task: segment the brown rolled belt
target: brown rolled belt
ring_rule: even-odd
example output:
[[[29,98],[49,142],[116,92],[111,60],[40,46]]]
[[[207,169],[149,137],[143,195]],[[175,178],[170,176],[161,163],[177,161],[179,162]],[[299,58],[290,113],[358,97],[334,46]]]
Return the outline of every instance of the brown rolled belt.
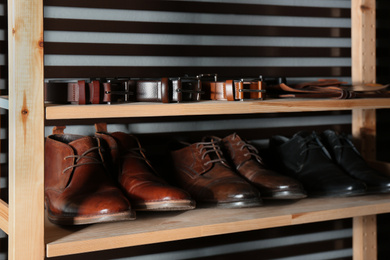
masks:
[[[153,79],[135,79],[125,78],[104,80],[107,82],[102,82],[98,80],[93,80],[89,82],[82,80],[75,82],[62,83],[60,82],[53,82],[45,83],[45,102],[50,103],[58,103],[62,104],[66,103],[79,104],[91,104],[132,102],[136,101],[145,102],[164,102],[162,103],[189,101],[199,101],[202,93],[200,79],[185,77],[183,78],[175,78],[171,79],[167,78]]]
[[[232,80],[209,82],[204,84],[209,89],[210,95],[210,100],[226,100],[230,101],[241,100],[239,101],[246,100],[261,100],[265,98],[265,93],[264,82],[260,79],[252,79],[248,80],[244,79],[238,80]]]
[[[123,102],[130,101],[130,96],[134,94],[129,90],[135,85],[135,81],[124,79],[116,79],[109,82],[102,83],[98,80],[92,80],[91,82],[87,82],[84,80],[80,80],[76,82],[70,82],[66,83],[58,82],[51,82],[45,83],[45,103],[51,103],[63,104],[67,103],[84,105],[82,104],[96,104],[116,102]]]

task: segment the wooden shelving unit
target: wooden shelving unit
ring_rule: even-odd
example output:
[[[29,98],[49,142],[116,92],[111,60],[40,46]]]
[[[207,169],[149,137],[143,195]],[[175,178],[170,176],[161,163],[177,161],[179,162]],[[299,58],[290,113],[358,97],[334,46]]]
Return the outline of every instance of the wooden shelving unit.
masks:
[[[9,205],[0,202],[0,226],[9,236],[9,259],[44,259],[45,255],[50,257],[191,238],[266,228],[284,226],[343,218],[353,218],[354,259],[376,260],[376,214],[390,212],[390,195],[377,195],[348,198],[316,199],[305,199],[286,205],[269,204],[258,208],[231,210],[201,209],[180,213],[140,214],[136,221],[102,224],[65,229],[45,222],[43,195],[44,163],[44,130],[45,120],[172,116],[292,112],[313,111],[353,110],[353,133],[355,138],[362,141],[364,149],[363,154],[370,155],[370,142],[364,142],[367,135],[375,136],[376,125],[375,109],[390,108],[390,99],[316,100],[278,100],[235,102],[206,102],[174,104],[152,104],[140,103],[113,105],[64,106],[50,105],[44,106],[43,89],[44,76],[43,63],[43,0],[8,0],[9,68],[9,101],[6,97],[1,99],[1,106],[9,109],[9,191]],[[375,82],[375,0],[352,0],[352,61],[353,65],[352,76],[353,81],[359,83]]]

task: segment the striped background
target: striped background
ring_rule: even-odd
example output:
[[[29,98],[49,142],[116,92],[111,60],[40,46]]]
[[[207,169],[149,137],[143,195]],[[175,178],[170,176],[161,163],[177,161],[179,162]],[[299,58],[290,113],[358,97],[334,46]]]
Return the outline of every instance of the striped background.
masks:
[[[198,0],[194,1],[64,0],[44,0],[45,75],[46,79],[66,79],[125,76],[134,77],[158,77],[192,75],[211,73],[229,77],[286,76],[289,83],[322,78],[336,78],[350,82],[351,71],[350,0]],[[54,259],[132,259],[143,260],[182,259],[277,259],[281,260],[352,259],[351,219],[271,229],[152,245]],[[329,128],[350,132],[351,115],[347,112],[333,113],[299,113],[287,114],[133,119],[121,121],[109,120],[109,131],[122,130],[157,140],[163,135],[190,135],[196,138],[209,133],[222,136],[234,131],[247,138],[262,144],[273,134],[289,135],[301,129],[320,131]],[[378,24],[378,79],[389,80],[388,19],[389,3],[383,0],[378,2],[378,16],[382,20]],[[0,0],[0,86],[1,94],[7,93],[5,76],[7,72],[6,0]],[[47,121],[46,134],[50,134],[52,125],[67,124],[66,133],[94,134],[93,122],[86,120],[76,121]],[[6,130],[7,114],[2,110],[1,124],[3,128],[1,132],[2,194],[6,199]],[[381,243],[386,244],[387,215],[379,216]],[[0,245],[4,252],[0,258],[6,260],[6,237],[3,233]],[[386,259],[386,246],[382,246],[380,255]],[[380,115],[386,119],[387,111]]]

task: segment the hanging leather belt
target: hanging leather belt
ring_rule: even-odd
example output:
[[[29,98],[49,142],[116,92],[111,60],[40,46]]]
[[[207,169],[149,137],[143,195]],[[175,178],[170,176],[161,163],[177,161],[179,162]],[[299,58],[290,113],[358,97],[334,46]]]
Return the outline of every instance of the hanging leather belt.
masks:
[[[242,79],[238,80],[231,80],[210,82],[206,83],[210,91],[210,100],[225,100],[232,101],[239,100],[241,101],[246,100],[260,100],[264,99],[265,95],[265,91],[264,82],[260,79]]]

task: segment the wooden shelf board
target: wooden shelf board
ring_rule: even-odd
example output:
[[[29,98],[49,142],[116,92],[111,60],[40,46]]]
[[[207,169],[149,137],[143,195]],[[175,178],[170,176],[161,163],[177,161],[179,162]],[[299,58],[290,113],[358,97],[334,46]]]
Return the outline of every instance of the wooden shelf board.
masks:
[[[198,115],[244,114],[259,113],[301,112],[320,111],[349,110],[356,108],[390,108],[390,98],[376,98],[374,99],[357,99],[341,100],[323,99],[319,100],[297,99],[279,99],[259,101],[205,101],[186,103],[168,103],[170,104],[137,102],[132,103],[105,105],[107,104],[91,105],[46,105],[46,120],[65,119],[104,118],[144,117],[169,116]]]
[[[99,224],[66,228],[54,225],[46,221],[45,236],[47,248],[47,256],[50,257],[126,247],[215,235],[300,224],[361,216],[390,212],[390,195],[385,193],[380,195],[370,195],[347,198],[309,198],[292,202],[265,201],[264,206],[255,208],[237,209],[198,208],[194,210],[182,212],[143,212],[137,214],[137,220],[131,221]]]

